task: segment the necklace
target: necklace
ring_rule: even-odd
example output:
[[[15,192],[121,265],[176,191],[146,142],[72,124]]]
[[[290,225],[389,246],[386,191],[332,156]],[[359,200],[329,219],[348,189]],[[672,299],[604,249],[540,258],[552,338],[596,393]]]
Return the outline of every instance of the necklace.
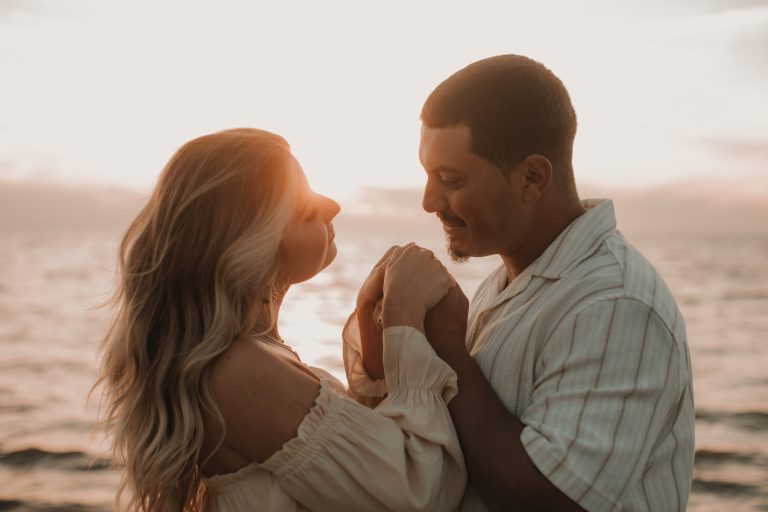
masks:
[[[258,340],[281,348],[290,352],[300,361],[301,361],[297,351],[291,347],[284,343],[284,342],[281,338],[272,336],[271,334],[261,334],[254,330],[251,330],[250,333]]]

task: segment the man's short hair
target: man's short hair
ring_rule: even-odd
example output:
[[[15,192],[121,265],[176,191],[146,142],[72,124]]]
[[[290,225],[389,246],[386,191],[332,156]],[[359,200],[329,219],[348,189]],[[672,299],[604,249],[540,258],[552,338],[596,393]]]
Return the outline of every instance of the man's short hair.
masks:
[[[576,115],[568,93],[560,79],[541,63],[520,55],[501,55],[477,61],[458,71],[441,83],[428,97],[421,112],[421,120],[428,128],[445,128],[464,124],[470,128],[473,152],[507,171],[531,154],[541,154],[552,162],[555,185],[562,194],[575,190],[572,162],[573,145],[577,124]]]

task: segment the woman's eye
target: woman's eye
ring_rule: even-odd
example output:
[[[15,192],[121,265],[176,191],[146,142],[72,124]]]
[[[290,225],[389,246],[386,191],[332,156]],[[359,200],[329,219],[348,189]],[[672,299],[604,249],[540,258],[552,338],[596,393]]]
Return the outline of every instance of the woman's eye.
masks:
[[[310,206],[307,210],[305,217],[306,220],[310,221],[315,219],[318,213],[318,209],[314,206]]]

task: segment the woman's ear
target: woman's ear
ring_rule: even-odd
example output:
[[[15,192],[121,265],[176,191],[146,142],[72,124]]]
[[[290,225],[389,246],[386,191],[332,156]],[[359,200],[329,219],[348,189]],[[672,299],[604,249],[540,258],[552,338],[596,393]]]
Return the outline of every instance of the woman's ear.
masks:
[[[536,154],[532,154],[525,158],[519,165],[524,178],[523,203],[537,203],[542,197],[552,181],[553,175],[553,170],[551,162],[544,156]]]

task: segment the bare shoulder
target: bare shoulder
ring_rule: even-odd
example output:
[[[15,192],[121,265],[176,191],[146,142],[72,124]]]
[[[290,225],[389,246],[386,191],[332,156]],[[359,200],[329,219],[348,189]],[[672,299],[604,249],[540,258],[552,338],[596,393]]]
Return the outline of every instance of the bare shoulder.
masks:
[[[244,338],[235,341],[226,352],[219,356],[212,366],[210,374],[210,385],[224,419],[226,427],[225,443],[252,461],[263,462],[282,447],[287,441],[296,436],[300,424],[313,405],[319,391],[319,381],[310,374],[295,365],[291,360],[267,346],[252,339]]]

